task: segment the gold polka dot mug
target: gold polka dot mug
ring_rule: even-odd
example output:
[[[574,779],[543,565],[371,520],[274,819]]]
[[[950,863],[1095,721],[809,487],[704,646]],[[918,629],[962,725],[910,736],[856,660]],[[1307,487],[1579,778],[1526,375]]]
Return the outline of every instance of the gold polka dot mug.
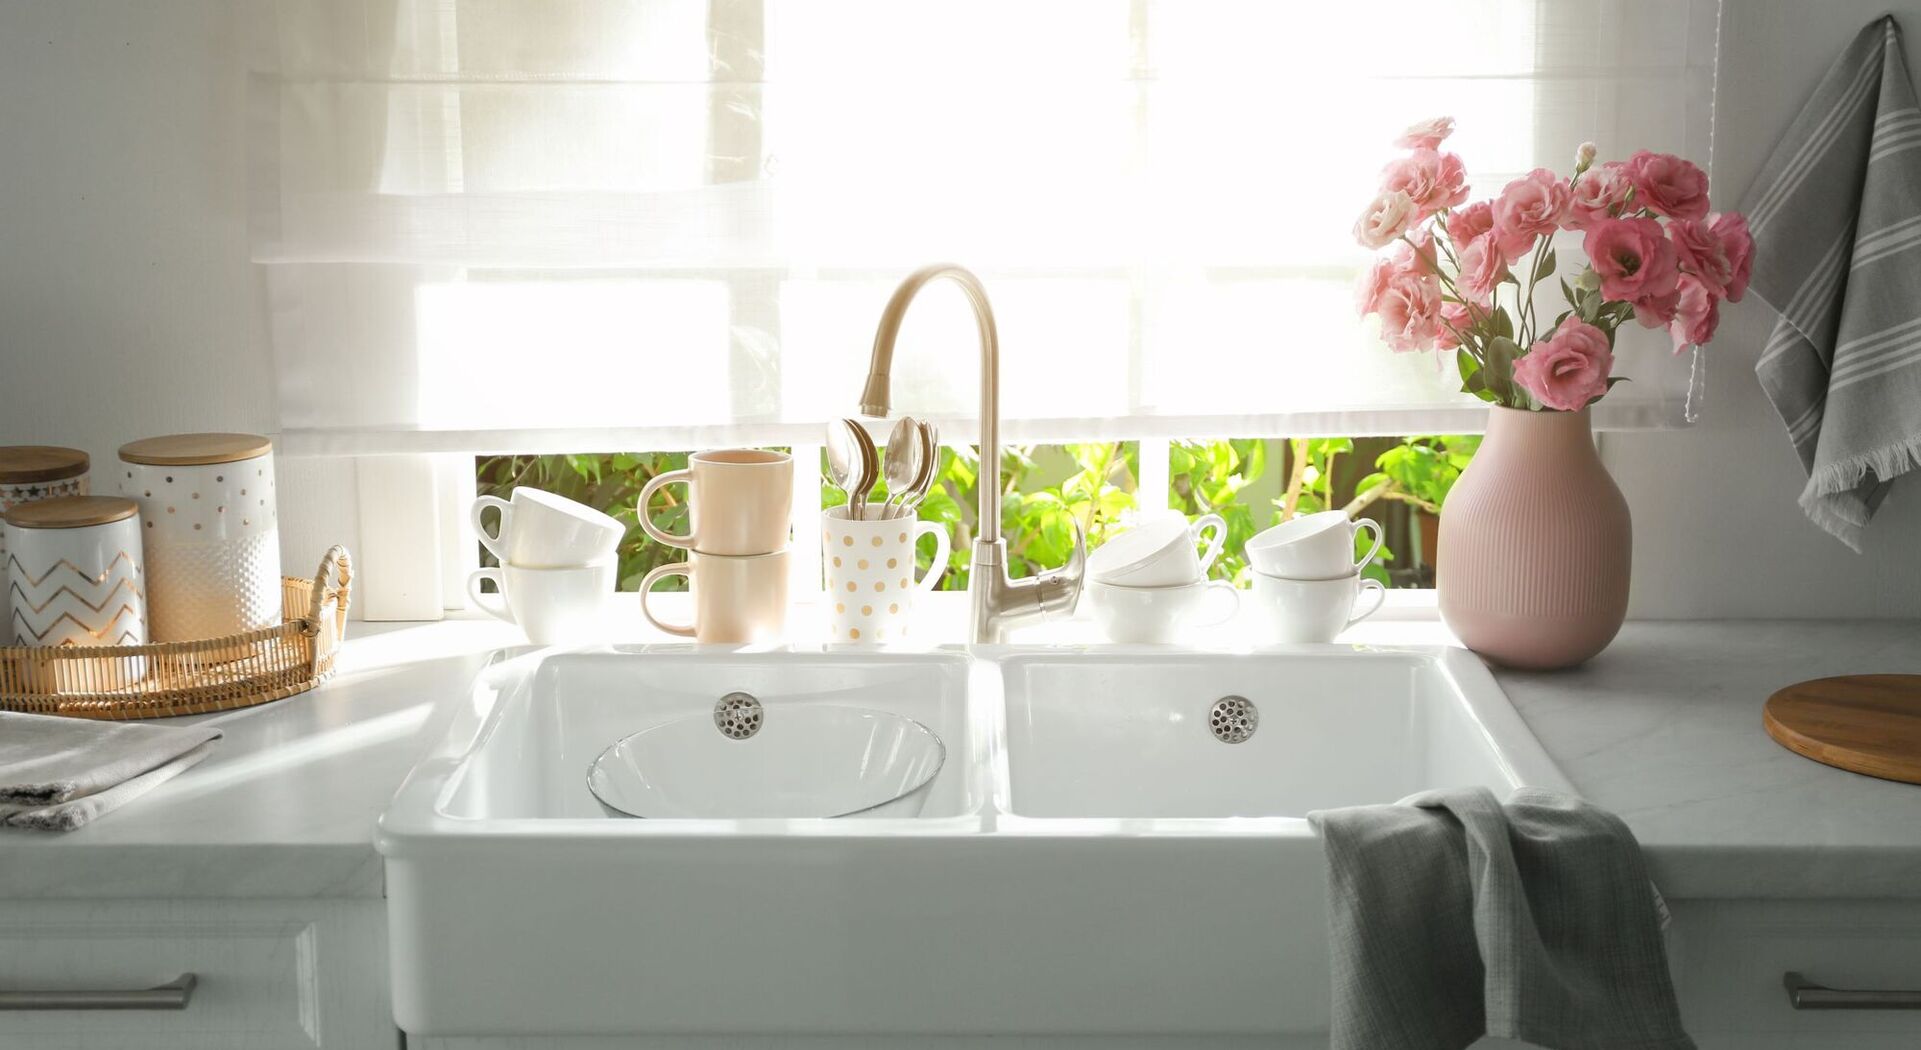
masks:
[[[852,518],[850,508],[841,505],[823,511],[821,532],[832,644],[882,644],[904,640],[908,634],[915,595],[935,588],[950,557],[950,539],[943,526],[930,522],[895,519],[865,520]],[[915,580],[916,550],[921,537],[932,536],[936,545],[930,569],[919,580]]]

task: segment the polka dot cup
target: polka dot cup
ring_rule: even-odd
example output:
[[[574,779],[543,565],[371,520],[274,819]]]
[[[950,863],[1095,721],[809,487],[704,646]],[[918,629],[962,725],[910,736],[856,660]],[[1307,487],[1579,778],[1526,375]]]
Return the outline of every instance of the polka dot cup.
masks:
[[[908,635],[914,595],[934,589],[950,555],[950,541],[945,529],[934,523],[900,519],[862,520],[851,518],[848,506],[824,510],[821,531],[832,643],[862,645],[902,641]],[[932,536],[936,542],[932,567],[920,580],[914,580],[916,546],[923,536]]]

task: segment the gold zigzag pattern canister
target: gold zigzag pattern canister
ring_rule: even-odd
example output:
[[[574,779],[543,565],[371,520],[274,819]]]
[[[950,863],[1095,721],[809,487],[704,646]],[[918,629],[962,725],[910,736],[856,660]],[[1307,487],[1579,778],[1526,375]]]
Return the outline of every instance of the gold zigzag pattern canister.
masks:
[[[218,637],[277,625],[281,619],[281,577],[272,446],[266,437],[242,434],[194,434],[145,439],[121,447],[118,480],[121,493],[137,502],[146,555],[151,633],[155,642],[178,642]]]
[[[8,567],[9,627],[18,644],[37,647],[143,645],[147,642],[144,571],[137,505],[125,498],[85,496],[31,502],[11,508],[4,514]],[[140,660],[114,662],[114,681],[87,683],[88,687],[120,688],[145,673]],[[72,691],[82,684],[55,682],[55,691]]]
[[[88,495],[90,457],[81,450],[52,446],[0,446],[0,515],[20,504],[69,496]],[[5,529],[0,527],[0,646],[11,643],[11,619],[8,613],[8,582]]]

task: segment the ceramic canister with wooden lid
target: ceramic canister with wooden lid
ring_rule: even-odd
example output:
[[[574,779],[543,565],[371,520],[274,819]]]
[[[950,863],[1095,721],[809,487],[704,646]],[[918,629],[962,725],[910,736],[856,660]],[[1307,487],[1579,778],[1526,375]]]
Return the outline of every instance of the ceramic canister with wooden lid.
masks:
[[[8,510],[3,518],[13,572],[9,621],[16,643],[33,647],[141,645],[147,642],[141,534],[136,503],[126,498],[83,496],[23,503]],[[76,662],[54,672],[86,677],[52,684],[62,692],[118,688],[145,673],[141,660],[129,659],[93,669]]]
[[[282,622],[280,562],[271,440],[257,435],[213,433],[168,436],[133,442],[120,448],[120,491],[139,504],[147,567],[150,633],[156,643],[201,640],[273,626]]]
[[[0,515],[18,504],[63,497],[88,495],[89,490],[89,455],[77,449],[48,446],[0,446]],[[0,644],[11,643],[11,619],[8,613],[10,589],[5,529],[0,529]]]

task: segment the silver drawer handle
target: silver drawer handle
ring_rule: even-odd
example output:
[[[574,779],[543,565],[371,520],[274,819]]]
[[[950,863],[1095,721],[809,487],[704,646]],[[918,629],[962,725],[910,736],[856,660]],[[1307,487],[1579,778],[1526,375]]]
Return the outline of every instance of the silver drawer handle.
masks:
[[[1783,977],[1783,984],[1787,991],[1791,1006],[1797,1010],[1921,1010],[1921,990],[1862,990],[1829,988],[1809,981],[1798,972],[1786,972]]]
[[[197,976],[189,971],[169,982],[146,990],[86,990],[0,991],[0,1010],[182,1010],[187,1007],[197,983]]]

